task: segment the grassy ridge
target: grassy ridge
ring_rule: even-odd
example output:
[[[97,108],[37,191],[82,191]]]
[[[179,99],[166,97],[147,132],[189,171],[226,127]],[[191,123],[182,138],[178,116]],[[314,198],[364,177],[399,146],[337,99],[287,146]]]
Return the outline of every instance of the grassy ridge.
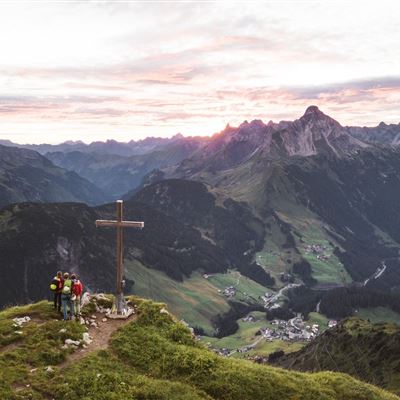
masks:
[[[17,347],[12,349],[0,348],[0,398],[6,400],[20,400],[24,399],[43,400],[50,398],[57,400],[74,400],[78,398],[84,400],[172,399],[187,400],[191,399],[252,400],[289,400],[394,400],[399,398],[370,385],[359,382],[347,375],[331,373],[306,374],[287,371],[276,368],[257,365],[243,360],[224,359],[205,349],[201,343],[195,341],[188,330],[165,311],[163,305],[135,299],[139,307],[137,320],[126,325],[114,334],[109,349],[99,351],[80,360],[61,370],[57,367],[69,354],[60,347],[65,337],[78,338],[82,329],[78,324],[51,320],[40,324],[33,322],[22,329],[26,332]],[[10,314],[1,313],[0,317],[3,321],[8,319]],[[51,316],[50,311],[44,310],[45,320]],[[55,365],[51,371],[46,370],[45,365]],[[44,358],[39,355],[51,353],[52,357]],[[29,314],[29,307],[24,310],[24,315]],[[62,325],[67,332],[59,332]],[[44,309],[46,304],[39,306]]]
[[[367,321],[356,318],[350,318],[333,329],[326,332],[298,352],[286,355],[277,361],[278,365],[302,371],[316,371],[329,370],[347,373],[365,381],[381,386],[400,395],[400,374],[399,370],[400,342],[400,326],[386,323],[373,324]]]
[[[390,309],[383,307],[374,307],[372,308],[360,308],[355,315],[359,318],[366,320],[369,320],[374,323],[386,322],[395,324],[400,325],[400,314]]]

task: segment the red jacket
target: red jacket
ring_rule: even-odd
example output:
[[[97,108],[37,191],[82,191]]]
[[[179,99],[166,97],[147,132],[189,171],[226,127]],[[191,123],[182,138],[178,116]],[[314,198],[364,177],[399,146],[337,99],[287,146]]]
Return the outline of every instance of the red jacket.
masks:
[[[59,278],[60,277],[56,277],[54,278],[57,283],[57,287],[56,291],[59,293],[61,293],[62,290],[64,285],[64,279],[63,277]]]
[[[83,285],[80,280],[76,279],[73,283],[73,285],[72,289],[73,293],[77,296],[81,296],[81,295],[83,291]]]

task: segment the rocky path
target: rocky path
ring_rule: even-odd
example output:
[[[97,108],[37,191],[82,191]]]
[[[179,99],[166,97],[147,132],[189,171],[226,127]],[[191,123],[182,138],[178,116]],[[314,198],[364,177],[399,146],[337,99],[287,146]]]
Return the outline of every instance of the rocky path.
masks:
[[[94,327],[90,326],[88,332],[92,341],[91,343],[86,346],[86,348],[79,348],[73,353],[62,363],[56,366],[62,370],[74,362],[96,351],[101,350],[107,348],[112,334],[119,328],[124,325],[133,321],[136,319],[136,315],[131,315],[127,320],[121,319],[108,319],[107,322],[102,322],[103,317],[104,319],[104,314],[98,313],[94,314],[98,322],[97,323],[98,327]]]
[[[135,320],[137,315],[133,315],[126,319],[109,319],[105,322],[103,322],[104,314],[99,313],[95,313],[97,323],[97,327],[91,326],[89,327],[88,332],[92,341],[84,348],[77,348],[75,352],[68,356],[64,362],[54,366],[50,366],[50,368],[62,370],[77,361],[96,351],[108,348],[110,338],[115,331],[122,326]],[[18,347],[20,343],[16,342],[1,348],[0,351],[9,351]],[[17,393],[27,388],[27,386],[16,383],[12,385],[12,389]],[[54,400],[53,397],[43,392],[42,395],[45,399]],[[35,368],[30,372],[35,374]]]

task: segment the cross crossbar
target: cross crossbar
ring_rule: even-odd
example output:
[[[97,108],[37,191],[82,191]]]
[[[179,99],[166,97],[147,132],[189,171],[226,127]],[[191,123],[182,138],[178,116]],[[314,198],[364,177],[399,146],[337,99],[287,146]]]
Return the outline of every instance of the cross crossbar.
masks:
[[[96,220],[96,227],[103,226],[109,226],[114,227],[116,226],[127,227],[144,228],[144,222],[132,221],[127,221],[107,220]]]

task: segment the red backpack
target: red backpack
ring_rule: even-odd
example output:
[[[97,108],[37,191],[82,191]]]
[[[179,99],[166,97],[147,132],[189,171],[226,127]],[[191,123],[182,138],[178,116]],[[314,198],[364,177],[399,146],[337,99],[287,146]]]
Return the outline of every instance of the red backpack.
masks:
[[[83,286],[81,282],[78,279],[74,281],[72,290],[73,292],[76,296],[80,296],[82,294],[83,290]]]

